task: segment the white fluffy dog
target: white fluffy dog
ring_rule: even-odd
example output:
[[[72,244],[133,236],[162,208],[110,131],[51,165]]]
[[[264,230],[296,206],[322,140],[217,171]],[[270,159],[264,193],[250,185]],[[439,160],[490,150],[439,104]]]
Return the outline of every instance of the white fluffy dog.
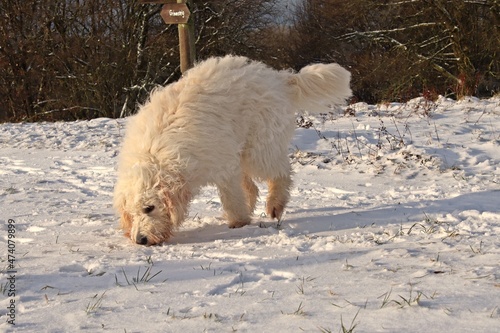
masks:
[[[258,189],[253,180],[267,181],[269,189],[266,206],[268,217],[280,219],[288,200],[291,183],[291,169],[288,156],[288,146],[294,132],[296,111],[303,110],[315,112],[329,111],[328,105],[343,103],[352,94],[349,86],[350,72],[336,64],[316,64],[305,67],[298,73],[287,71],[276,71],[258,62],[252,61],[244,57],[228,56],[220,58],[210,58],[191,69],[177,82],[153,91],[147,103],[141,106],[139,112],[129,119],[118,165],[118,178],[114,195],[114,205],[121,217],[121,228],[125,230],[125,235],[138,244],[151,245],[166,241],[184,220],[190,201],[203,185],[213,184],[217,186],[230,229],[248,225],[258,197]]]

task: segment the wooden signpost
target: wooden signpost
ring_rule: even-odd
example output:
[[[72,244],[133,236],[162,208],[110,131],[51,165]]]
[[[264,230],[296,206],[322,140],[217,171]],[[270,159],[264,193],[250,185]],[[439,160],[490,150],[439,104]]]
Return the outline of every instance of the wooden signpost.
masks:
[[[166,24],[177,24],[178,26],[180,61],[181,72],[183,73],[193,66],[195,59],[196,51],[195,53],[194,21],[191,17],[189,7],[192,6],[192,0],[139,0],[140,3],[164,3],[160,14]]]
[[[190,14],[189,9],[185,3],[170,3],[162,6],[161,15],[166,24],[187,24],[189,20]]]

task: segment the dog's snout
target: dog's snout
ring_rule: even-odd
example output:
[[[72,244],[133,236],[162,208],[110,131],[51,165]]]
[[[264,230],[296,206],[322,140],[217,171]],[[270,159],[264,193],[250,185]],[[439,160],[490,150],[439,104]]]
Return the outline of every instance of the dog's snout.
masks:
[[[142,245],[147,245],[148,241],[147,237],[145,236],[140,235],[136,240],[136,243]]]

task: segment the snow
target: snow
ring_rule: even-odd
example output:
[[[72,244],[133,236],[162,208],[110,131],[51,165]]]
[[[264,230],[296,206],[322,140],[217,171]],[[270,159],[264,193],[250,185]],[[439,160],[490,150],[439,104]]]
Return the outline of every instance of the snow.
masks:
[[[0,124],[0,172],[1,268],[0,331],[33,332],[325,332],[414,332],[497,332],[500,324],[500,98],[452,100],[442,97],[434,103],[419,98],[403,104],[368,105],[361,102],[323,116],[303,116],[289,151],[295,174],[291,201],[280,224],[265,218],[263,199],[259,203],[252,226],[230,230],[221,217],[221,206],[215,187],[205,188],[193,202],[185,224],[166,245],[144,248],[121,236],[111,203],[114,183],[116,157],[124,130],[124,120],[101,119],[63,123]],[[9,297],[8,221],[15,223],[15,297]],[[15,300],[15,325],[8,324],[10,301]],[[266,188],[261,186],[261,199],[266,196]]]

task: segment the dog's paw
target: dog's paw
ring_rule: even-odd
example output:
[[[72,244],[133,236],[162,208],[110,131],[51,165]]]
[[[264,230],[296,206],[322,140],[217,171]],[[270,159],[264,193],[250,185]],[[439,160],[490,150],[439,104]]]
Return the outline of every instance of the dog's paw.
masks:
[[[280,220],[284,210],[284,205],[278,205],[280,204],[273,206],[269,206],[266,208],[266,212],[267,214],[270,218]]]

